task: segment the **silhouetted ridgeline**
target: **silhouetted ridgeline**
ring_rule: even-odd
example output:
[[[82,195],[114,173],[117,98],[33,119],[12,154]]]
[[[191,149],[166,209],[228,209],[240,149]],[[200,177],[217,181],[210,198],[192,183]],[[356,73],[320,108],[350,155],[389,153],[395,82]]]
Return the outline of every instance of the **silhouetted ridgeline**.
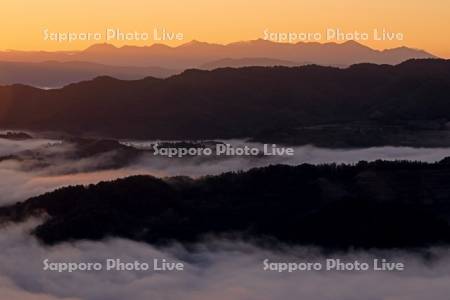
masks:
[[[212,71],[189,70],[167,79],[148,78],[135,81],[122,81],[107,77],[99,77],[94,80],[71,85],[59,90],[41,90],[20,85],[0,87],[0,127],[39,130],[60,130],[73,133],[95,133],[108,136],[132,138],[194,139],[256,137],[263,139],[271,136],[274,132],[287,132],[319,124],[329,123],[336,124],[374,121],[373,127],[392,126],[428,128],[439,130],[447,127],[450,120],[450,60],[411,60],[396,66],[362,64],[343,69],[316,66],[294,67],[252,67],[237,69],[219,69]]]
[[[15,140],[19,141],[32,139],[32,136],[26,133],[22,132],[8,132],[10,131],[4,133],[0,133],[0,138],[2,139]]]
[[[32,150],[26,150],[7,155],[0,155],[0,162],[7,161],[15,161],[23,171],[42,171],[45,169],[55,167],[62,167],[56,172],[59,174],[70,174],[76,172],[113,169],[124,167],[138,160],[143,151],[130,147],[125,146],[114,140],[103,140],[76,138],[73,137],[39,147]],[[28,137],[33,138],[25,133],[17,133],[11,132],[4,135],[0,134],[0,138],[7,138],[13,140],[23,140]],[[72,164],[61,166],[65,162],[71,162]],[[76,163],[85,160],[85,163],[81,165]]]
[[[234,233],[253,238],[272,238],[292,244],[315,244],[330,248],[365,247],[389,248],[394,247],[417,247],[446,244],[450,243],[450,164],[448,158],[438,163],[432,164],[408,162],[361,162],[355,166],[339,165],[312,166],[307,164],[294,167],[280,165],[251,170],[244,173],[227,173],[195,180],[187,178],[171,178],[164,180],[148,176],[136,176],[86,187],[78,186],[65,188],[33,198],[21,203],[0,209],[0,215],[3,220],[22,221],[30,216],[45,213],[50,217],[33,232],[45,243],[51,244],[74,239],[99,239],[109,236],[118,236],[157,244],[169,241],[192,242],[207,234],[217,235]]]
[[[108,65],[129,66],[157,66],[165,68],[181,70],[189,68],[201,68],[212,64],[217,66],[217,60],[221,61],[218,65],[231,66],[248,64],[250,59],[252,65],[262,58],[267,64],[267,59],[278,60],[277,65],[293,64],[302,65],[307,62],[323,65],[349,65],[362,62],[367,62],[381,64],[396,64],[414,58],[436,58],[435,56],[422,50],[403,47],[381,50],[375,50],[354,41],[349,41],[342,43],[309,43],[299,42],[295,44],[287,43],[280,43],[259,39],[257,40],[236,42],[225,45],[193,41],[174,47],[161,44],[155,44],[146,47],[134,46],[124,46],[119,48],[109,44],[95,44],[82,51],[58,51],[54,52],[32,51],[0,51],[0,61],[29,62],[36,62],[57,61],[61,62],[74,61],[94,62]]]
[[[167,77],[176,73],[178,71],[155,67],[126,67],[112,66],[86,62],[73,61],[67,62],[47,61],[38,63],[26,62],[6,62],[0,61],[0,84],[4,85],[17,83],[30,85],[40,87],[46,87],[50,88],[61,87],[71,83],[92,79],[99,76],[106,75],[125,80],[132,80],[141,79],[147,76],[152,76],[160,78]]]

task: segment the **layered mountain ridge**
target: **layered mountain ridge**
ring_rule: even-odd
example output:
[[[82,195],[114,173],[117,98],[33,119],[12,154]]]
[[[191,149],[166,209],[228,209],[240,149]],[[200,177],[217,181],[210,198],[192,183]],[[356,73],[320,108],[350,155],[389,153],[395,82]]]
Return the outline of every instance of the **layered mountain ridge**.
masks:
[[[139,80],[125,81],[103,76],[92,80],[69,85],[61,89],[43,90],[22,85],[0,86],[0,128],[61,131],[72,133],[144,139],[206,139],[256,137],[263,138],[280,132],[289,134],[313,126],[327,124],[360,123],[376,122],[375,129],[379,131],[384,126],[400,125],[412,129],[446,129],[450,121],[450,60],[411,60],[395,66],[366,64],[354,65],[345,69],[310,65],[302,67],[268,67],[224,68],[211,71],[189,70],[166,79],[149,77]],[[376,133],[368,131],[368,137],[386,136],[388,131]],[[365,129],[359,126],[350,136],[363,133]],[[447,138],[438,137],[441,142]]]
[[[288,61],[298,64],[311,63],[323,65],[346,66],[358,63],[397,64],[412,58],[437,58],[426,51],[404,47],[382,50],[375,50],[354,41],[349,41],[341,44],[333,43],[308,43],[300,42],[295,44],[287,43],[280,43],[259,39],[245,42],[236,42],[224,45],[193,41],[174,47],[158,44],[147,46],[127,46],[119,47],[109,44],[95,44],[82,51],[64,51],[56,52],[34,51],[0,51],[0,61],[31,62],[40,62],[53,60],[62,62],[73,61],[81,61],[120,66],[156,67],[179,70],[190,68],[197,68],[205,64],[222,59],[265,58]]]

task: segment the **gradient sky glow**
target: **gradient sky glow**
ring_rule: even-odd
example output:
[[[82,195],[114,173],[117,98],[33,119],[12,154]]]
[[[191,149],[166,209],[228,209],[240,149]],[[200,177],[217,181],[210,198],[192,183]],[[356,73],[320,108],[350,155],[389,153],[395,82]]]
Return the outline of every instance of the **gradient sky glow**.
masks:
[[[228,0],[224,1],[202,0],[163,0],[159,1],[143,0],[114,1],[110,0],[38,0],[0,1],[0,49],[41,50],[57,50],[80,49],[88,47],[92,42],[61,43],[44,41],[42,31],[46,28],[55,32],[103,32],[107,28],[119,28],[124,31],[151,31],[155,28],[165,28],[173,32],[184,32],[186,42],[193,39],[203,41],[221,43],[262,38],[264,28],[274,32],[323,32],[328,28],[339,28],[345,31],[352,32],[356,30],[372,32],[374,28],[385,28],[391,31],[404,33],[405,41],[366,41],[362,43],[377,49],[391,48],[403,45],[426,50],[439,56],[450,58],[450,0],[381,0],[373,1],[351,0],[308,0]],[[125,44],[148,45],[154,42],[114,42],[118,46]],[[166,42],[170,45],[177,45],[181,42]]]

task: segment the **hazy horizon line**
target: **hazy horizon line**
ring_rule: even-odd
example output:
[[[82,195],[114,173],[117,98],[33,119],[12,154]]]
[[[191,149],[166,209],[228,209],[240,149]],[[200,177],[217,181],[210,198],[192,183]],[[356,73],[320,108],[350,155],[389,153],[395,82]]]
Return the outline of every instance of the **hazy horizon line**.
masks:
[[[131,48],[149,48],[161,46],[172,49],[176,49],[182,47],[194,44],[199,44],[211,46],[220,46],[224,47],[241,44],[256,42],[264,42],[268,44],[277,44],[286,46],[307,45],[336,45],[355,44],[376,51],[380,52],[398,49],[405,48],[417,51],[422,51],[432,55],[438,58],[448,58],[446,57],[439,56],[425,49],[405,45],[389,48],[375,48],[367,45],[359,41],[353,40],[349,40],[341,42],[323,42],[313,41],[281,42],[268,40],[261,38],[246,40],[240,40],[232,42],[224,43],[210,42],[193,39],[187,42],[180,43],[179,45],[169,45],[169,44],[160,42],[147,45],[140,45],[126,44],[120,46],[113,42],[95,42],[84,48],[69,50],[51,50],[35,49],[31,50],[23,49],[16,49],[4,48],[0,49],[0,52],[33,52],[56,53],[77,53],[86,51],[95,46],[108,46],[116,49]]]

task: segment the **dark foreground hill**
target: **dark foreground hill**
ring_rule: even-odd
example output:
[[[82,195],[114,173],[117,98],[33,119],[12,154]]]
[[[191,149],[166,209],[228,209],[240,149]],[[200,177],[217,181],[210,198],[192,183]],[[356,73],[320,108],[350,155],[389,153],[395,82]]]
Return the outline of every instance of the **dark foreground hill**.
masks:
[[[236,234],[242,237],[267,241],[280,241],[292,244],[314,244],[332,249],[354,247],[398,248],[436,246],[450,243],[450,162],[446,159],[439,163],[431,164],[407,162],[361,162],[355,166],[333,165],[314,166],[305,164],[296,167],[276,166],[250,170],[244,173],[231,173],[194,180],[187,178],[170,178],[164,180],[148,176],[136,176],[86,187],[80,186],[68,187],[0,209],[0,218],[4,221],[22,221],[31,216],[45,214],[49,216],[33,233],[45,243],[50,244],[79,239],[100,239],[110,236],[117,236],[157,244],[173,241],[193,243],[206,235]]]
[[[440,131],[450,126],[450,60],[412,60],[396,66],[362,64],[343,69],[315,66],[293,67],[251,67],[236,69],[225,68],[212,71],[190,70],[178,75],[165,79],[148,78],[135,81],[123,81],[108,77],[99,77],[94,80],[70,85],[58,90],[42,90],[20,85],[0,87],[0,127],[36,130],[58,130],[80,134],[92,133],[106,136],[149,139],[198,139],[256,137],[262,140],[268,137],[280,138],[273,132],[305,137],[312,132],[318,133],[316,125],[331,124],[341,129],[350,123],[353,129],[348,135],[360,134],[364,145],[389,144],[390,140],[399,140],[398,136],[386,140],[382,139],[393,132],[401,135],[404,130],[411,130],[408,134],[414,135],[416,129]],[[329,140],[330,134],[315,139]],[[308,143],[304,138],[297,143]],[[373,129],[384,131],[375,134]],[[379,137],[373,142],[371,137]]]

